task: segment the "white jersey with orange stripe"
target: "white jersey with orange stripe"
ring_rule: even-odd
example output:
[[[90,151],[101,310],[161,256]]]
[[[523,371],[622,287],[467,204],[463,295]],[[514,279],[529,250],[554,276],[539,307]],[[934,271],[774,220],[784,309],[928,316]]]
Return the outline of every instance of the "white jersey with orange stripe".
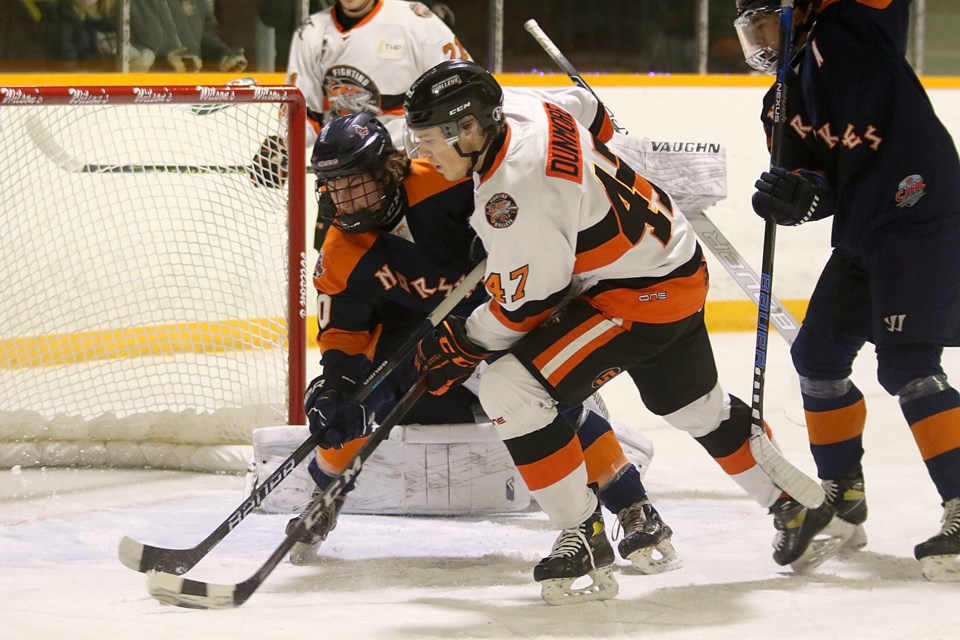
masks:
[[[503,102],[508,134],[490,169],[482,176],[475,176],[475,210],[470,221],[488,252],[485,283],[492,299],[476,309],[466,323],[469,337],[489,350],[505,350],[548,317],[563,301],[590,289],[607,291],[591,300],[610,317],[643,322],[667,322],[680,319],[702,307],[705,290],[705,272],[684,286],[670,288],[669,281],[698,255],[697,241],[689,224],[667,194],[637,174],[603,145],[567,111],[534,96],[508,92]]]
[[[555,88],[523,87],[503,87],[505,107],[509,109],[509,105],[531,99],[552,103],[562,108],[568,112],[583,126],[605,143],[610,142],[614,132],[614,127],[607,113],[595,95],[586,90],[576,86]]]
[[[346,28],[338,22],[334,8],[311,15],[300,27],[292,39],[287,74],[287,82],[296,85],[304,94],[309,110],[326,118],[366,110],[377,114],[390,132],[395,144],[402,148],[403,97],[410,85],[424,72],[444,60],[471,58],[447,25],[423,3],[397,0],[379,0],[373,10],[356,25]]]

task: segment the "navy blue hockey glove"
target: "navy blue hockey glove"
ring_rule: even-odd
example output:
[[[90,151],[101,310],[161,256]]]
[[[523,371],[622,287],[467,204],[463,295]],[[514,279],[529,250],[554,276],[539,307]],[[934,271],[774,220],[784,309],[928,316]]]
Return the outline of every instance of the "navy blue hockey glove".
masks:
[[[305,395],[305,410],[311,434],[319,435],[320,447],[340,449],[349,441],[369,434],[372,430],[373,413],[366,408],[361,402],[351,399],[357,385],[342,377],[337,377],[332,381],[318,375],[309,385]]]
[[[762,217],[783,226],[794,226],[802,224],[813,219],[820,219],[829,215],[829,188],[827,184],[798,173],[793,173],[779,167],[772,167],[769,172],[763,172],[755,185],[757,191],[753,194],[752,203],[755,212]]]
[[[426,371],[427,390],[434,395],[441,395],[467,379],[481,362],[491,354],[474,343],[468,338],[463,320],[456,317],[449,317],[434,329],[433,333],[420,341],[415,358],[417,369],[421,372]]]

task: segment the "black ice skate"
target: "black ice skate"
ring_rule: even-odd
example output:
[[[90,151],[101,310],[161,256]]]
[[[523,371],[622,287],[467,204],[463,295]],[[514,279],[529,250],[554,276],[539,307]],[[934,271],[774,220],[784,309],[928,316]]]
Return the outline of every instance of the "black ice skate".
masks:
[[[619,591],[619,586],[613,574],[614,553],[605,533],[604,522],[598,505],[596,510],[587,520],[576,527],[562,530],[549,555],[541,560],[534,570],[534,579],[541,584],[541,596],[549,605],[561,605],[596,600],[605,600],[615,597]],[[573,582],[584,576],[589,576],[593,583],[582,588],[573,588]]]
[[[831,533],[839,533],[850,532],[849,538],[845,539],[842,546],[844,550],[855,550],[864,547],[867,542],[867,536],[863,524],[867,517],[867,504],[865,498],[864,482],[862,474],[841,479],[829,479],[821,481],[826,497],[826,502],[835,509],[838,519],[853,525],[852,531],[850,527],[827,527]]]
[[[773,543],[774,549],[773,558],[778,565],[789,565],[796,571],[803,571],[817,566],[837,553],[840,549],[845,538],[852,533],[853,525],[835,518],[835,509],[826,503],[815,509],[807,508],[789,496],[777,500],[770,509],[777,533]],[[826,531],[828,525],[837,532]]]
[[[957,559],[960,554],[960,497],[947,501],[944,505],[943,524],[940,532],[926,541],[915,546],[914,555],[920,562],[922,574],[929,580],[936,582],[960,582],[960,564]]]
[[[345,500],[345,496],[341,494],[335,498],[331,504],[320,512],[316,521],[311,528],[304,532],[291,549],[290,554],[290,562],[295,565],[303,565],[314,564],[319,561],[319,546],[336,526],[339,513]],[[286,533],[290,534],[304,515],[302,512],[301,514],[287,522]],[[322,494],[321,489],[315,489],[312,495],[310,505]]]
[[[620,511],[617,516],[625,537],[619,542],[618,549],[620,556],[632,563],[635,569],[645,574],[660,573],[680,568],[682,564],[671,542],[672,534],[671,528],[663,522],[659,514],[648,499],[643,499]]]

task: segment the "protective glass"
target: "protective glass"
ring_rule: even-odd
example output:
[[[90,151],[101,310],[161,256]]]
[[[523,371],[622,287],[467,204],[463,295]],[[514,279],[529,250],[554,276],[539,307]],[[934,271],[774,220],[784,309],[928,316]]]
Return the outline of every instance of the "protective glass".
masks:
[[[743,50],[746,63],[751,67],[759,71],[769,74],[775,74],[777,64],[780,40],[780,9],[764,8],[745,12],[734,21],[734,25]]]
[[[454,121],[440,125],[419,129],[412,129],[409,124],[405,123],[403,131],[404,148],[408,157],[412,159],[432,157],[455,145],[459,141],[460,127]]]

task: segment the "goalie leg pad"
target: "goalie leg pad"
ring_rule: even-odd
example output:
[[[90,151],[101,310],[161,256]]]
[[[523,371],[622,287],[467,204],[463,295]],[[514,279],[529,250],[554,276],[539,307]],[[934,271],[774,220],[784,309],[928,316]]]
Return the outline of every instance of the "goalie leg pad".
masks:
[[[410,425],[397,427],[377,449],[364,466],[354,491],[349,494],[343,512],[355,513],[411,515],[473,515],[522,511],[530,507],[530,495],[494,427],[488,424]],[[254,430],[254,458],[247,491],[252,492],[259,482],[267,478],[287,456],[309,436],[306,426],[278,426]],[[305,464],[299,467],[259,505],[259,511],[267,513],[299,513],[307,503],[316,485]]]

